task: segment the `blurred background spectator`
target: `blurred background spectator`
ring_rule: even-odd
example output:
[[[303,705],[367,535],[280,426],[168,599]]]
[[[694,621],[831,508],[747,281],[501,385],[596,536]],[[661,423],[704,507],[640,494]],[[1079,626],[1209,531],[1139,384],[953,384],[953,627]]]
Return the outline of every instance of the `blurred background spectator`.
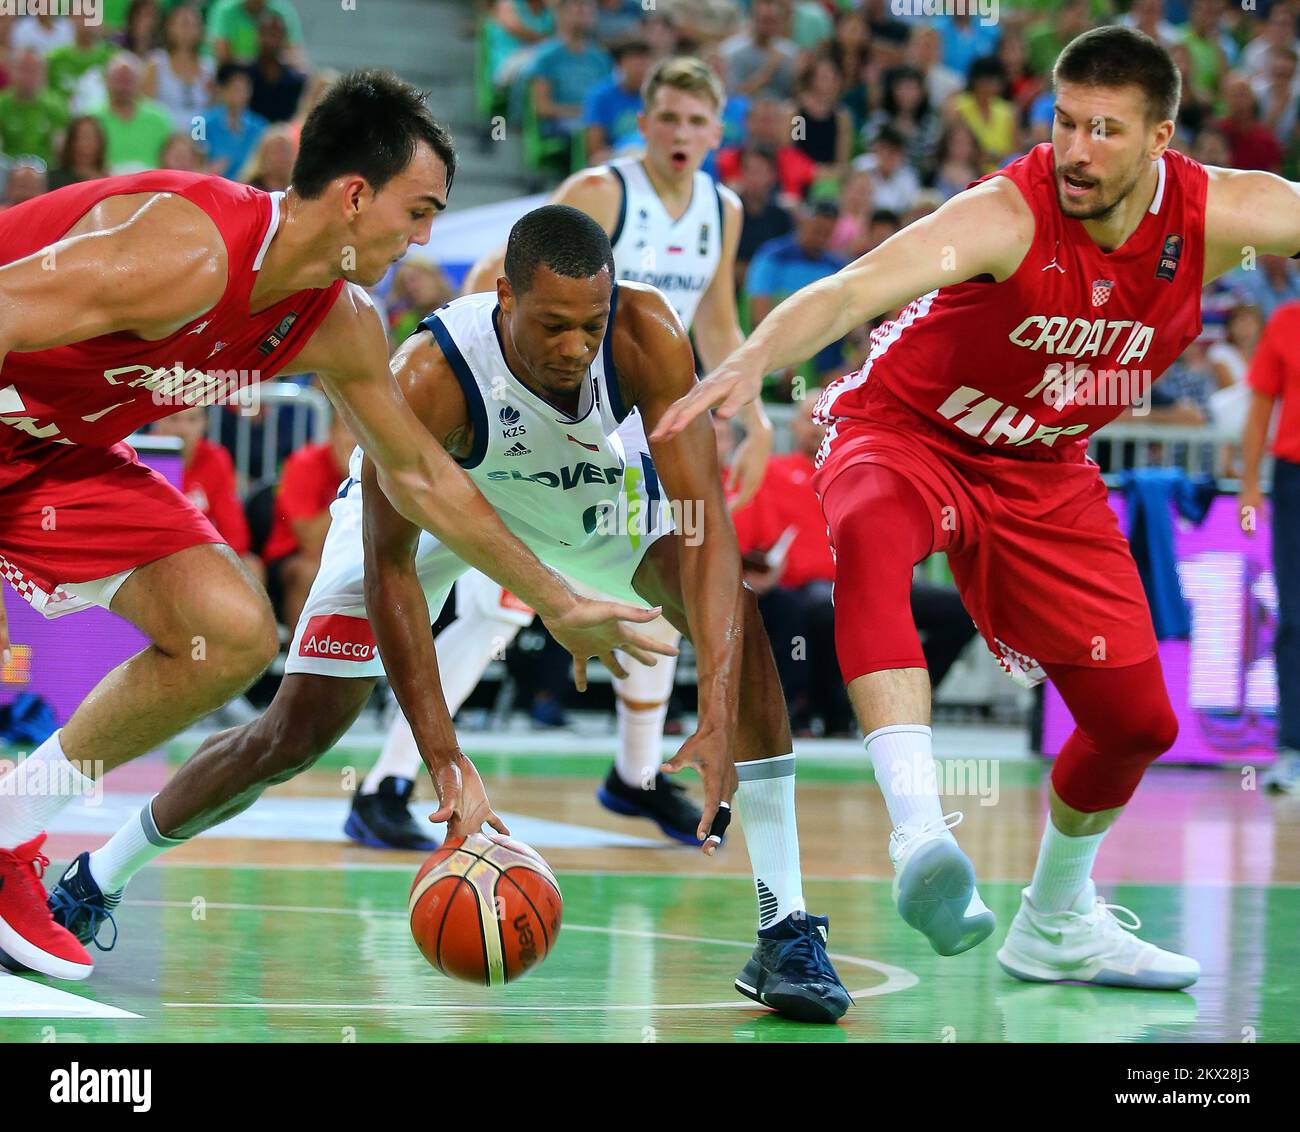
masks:
[[[94,112],[105,132],[107,144],[106,159],[110,174],[117,175],[131,173],[158,167],[163,147],[173,131],[173,119],[164,106],[141,94],[144,65],[136,56],[126,52],[120,52],[111,59],[106,68],[107,102]]]
[[[289,187],[293,167],[297,154],[297,143],[292,130],[286,125],[270,126],[262,134],[252,156],[240,174],[240,179],[255,187],[269,192],[284,191]]]
[[[639,36],[617,42],[610,47],[615,65],[615,72],[588,91],[583,107],[583,125],[586,132],[586,152],[589,163],[600,163],[640,137],[636,119],[642,108],[641,90],[653,60],[649,41]]]
[[[150,52],[144,80],[144,91],[169,110],[176,130],[192,131],[195,121],[208,109],[215,66],[211,57],[203,53],[205,31],[201,13],[192,3],[180,3],[169,10],[162,25],[162,45]]]
[[[208,15],[207,26],[212,53],[219,64],[232,61],[245,64],[253,62],[260,53],[259,24],[264,14],[271,13],[278,16],[284,28],[286,40],[285,55],[290,66],[301,68],[305,59],[302,47],[302,32],[297,10],[286,0],[216,0]]]
[[[832,200],[800,204],[793,233],[765,242],[750,262],[746,277],[750,321],[755,328],[781,300],[810,283],[835,273],[845,264],[846,260],[829,249],[839,215],[839,207]],[[833,343],[822,350],[811,362],[818,375],[838,376],[844,369],[841,343]]]
[[[612,56],[597,44],[592,33],[595,25],[596,11],[594,0],[556,0],[556,35],[539,46],[528,67],[529,92],[544,136],[571,135],[582,127],[583,108],[589,93],[610,77],[614,68]]]
[[[47,162],[52,159],[57,135],[67,125],[68,113],[64,101],[48,87],[46,63],[42,55],[29,46],[15,51],[12,66],[12,80],[9,88],[0,92],[0,151],[13,156],[35,156]]]
[[[788,209],[781,204],[778,195],[777,151],[770,145],[756,142],[745,146],[740,155],[740,173],[734,184],[744,208],[744,217],[737,251],[736,280],[738,288],[744,287],[749,264],[758,248],[768,241],[788,234],[793,226],[793,219]]]
[[[147,62],[155,49],[160,45],[162,21],[162,12],[157,0],[131,0],[125,19],[125,26],[118,40],[123,49],[136,57],[142,64]]]
[[[21,157],[12,163],[8,171],[3,198],[0,204],[0,209],[6,209],[22,203],[46,192],[48,188],[47,168],[44,162],[35,157]]]
[[[821,55],[810,60],[797,81],[792,141],[812,163],[815,179],[826,183],[832,195],[837,191],[839,180],[847,173],[853,138],[852,116],[840,103],[843,87],[843,77],[837,63],[829,56]]]
[[[722,43],[720,50],[726,68],[726,88],[738,94],[785,99],[794,95],[799,49],[788,36],[790,17],[790,0],[753,0],[748,28]]]
[[[72,120],[67,126],[58,160],[50,178],[50,188],[57,188],[82,181],[106,176],[106,137],[102,126],[96,116],[84,115]]]
[[[245,69],[235,62],[225,62],[216,71],[216,100],[204,116],[202,137],[212,172],[236,179],[251,157],[257,144],[268,124],[266,120],[249,109],[253,85]]]
[[[296,112],[306,83],[306,75],[293,64],[293,56],[284,15],[274,9],[266,9],[257,20],[258,52],[256,58],[245,67],[252,84],[250,109],[267,121],[275,123],[290,121]]]

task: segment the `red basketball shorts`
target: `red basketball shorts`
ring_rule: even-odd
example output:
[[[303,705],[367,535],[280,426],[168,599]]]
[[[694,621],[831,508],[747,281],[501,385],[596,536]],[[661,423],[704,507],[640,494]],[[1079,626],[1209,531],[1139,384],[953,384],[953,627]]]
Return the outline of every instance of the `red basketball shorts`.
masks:
[[[50,446],[54,450],[37,459],[6,461],[0,471],[0,572],[24,598],[50,617],[88,604],[69,600],[60,585],[107,579],[195,545],[224,541],[201,512],[160,474],[140,463],[131,446],[122,442],[112,447]]]
[[[1127,542],[1120,529],[1098,469],[1077,446],[1043,459],[1018,458],[980,449],[948,434],[897,399],[877,381],[867,384],[864,416],[833,420],[814,481],[835,546],[836,524],[854,521],[855,480],[865,486],[873,468],[887,468],[908,480],[923,503],[930,534],[930,552],[945,552],[965,607],[996,657],[1013,676],[1032,684],[1044,679],[1043,663],[1119,668],[1145,661],[1158,651],[1147,600]],[[846,682],[872,669],[868,662],[840,656]],[[871,577],[846,576],[841,562],[835,589],[872,584]],[[872,625],[849,626],[851,639],[871,640]],[[889,541],[892,532],[882,528],[877,538]],[[856,568],[870,576],[870,560]],[[854,604],[836,600],[836,611]]]

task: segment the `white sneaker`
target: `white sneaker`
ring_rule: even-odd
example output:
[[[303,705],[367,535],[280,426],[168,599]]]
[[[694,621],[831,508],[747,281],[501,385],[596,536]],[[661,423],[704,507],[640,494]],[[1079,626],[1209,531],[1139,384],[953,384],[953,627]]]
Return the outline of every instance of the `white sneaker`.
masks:
[[[1028,889],[1023,890],[1021,904],[997,958],[1004,970],[1013,977],[1032,982],[1076,981],[1101,985],[1171,990],[1181,989],[1196,983],[1201,968],[1195,959],[1162,949],[1133,935],[1142,923],[1130,909],[1104,902],[1090,880],[1070,911],[1043,914],[1030,902]],[[1131,923],[1116,917],[1121,912]]]
[[[935,952],[946,956],[955,955],[974,947],[990,935],[996,923],[993,913],[986,908],[976,892],[973,865],[948,831],[963,820],[963,813],[957,812],[920,826],[899,825],[890,835],[889,851],[896,873],[892,889],[893,899],[903,920],[926,936]]]
[[[1289,749],[1283,749],[1278,752],[1277,761],[1260,777],[1260,784],[1272,792],[1300,795],[1300,751]]]

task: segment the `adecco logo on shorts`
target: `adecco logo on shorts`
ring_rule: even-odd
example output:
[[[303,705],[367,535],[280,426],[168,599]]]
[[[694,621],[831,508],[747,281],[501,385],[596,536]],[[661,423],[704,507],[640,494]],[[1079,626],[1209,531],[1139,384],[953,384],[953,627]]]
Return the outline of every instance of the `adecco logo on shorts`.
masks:
[[[323,615],[310,618],[299,645],[299,656],[337,659],[358,662],[367,662],[377,657],[378,651],[370,624],[366,619],[341,615]]]

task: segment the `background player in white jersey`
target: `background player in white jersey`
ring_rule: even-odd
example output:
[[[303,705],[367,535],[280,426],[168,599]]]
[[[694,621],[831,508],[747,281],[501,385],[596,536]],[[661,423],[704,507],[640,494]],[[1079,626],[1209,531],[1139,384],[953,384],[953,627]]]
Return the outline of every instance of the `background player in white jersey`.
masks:
[[[744,343],[735,305],[734,265],[744,213],[738,197],[700,169],[709,152],[720,143],[724,89],[714,72],[698,58],[679,57],[662,60],[647,77],[638,123],[645,141],[645,154],[582,170],[561,184],[551,201],[579,208],[600,223],[612,241],[618,280],[644,281],[663,291],[692,335],[703,367],[710,369]],[[662,734],[675,677],[675,658],[648,667],[626,658],[627,676],[614,679],[619,739],[615,763],[597,793],[602,804],[617,813],[651,818],[670,837],[692,844],[700,812],[681,788],[660,773]],[[530,612],[493,581],[472,572],[457,587],[457,619],[438,636],[439,656],[458,660],[455,667],[444,665],[444,691],[453,714],[473,690],[487,665],[530,620]],[[352,838],[368,844],[424,849],[429,835],[410,819],[405,807],[420,760],[404,718],[396,717],[379,760],[358,791],[346,829]],[[756,401],[738,414],[746,433],[730,465],[734,507],[751,497],[761,482],[771,448],[772,426]],[[474,265],[461,291],[466,294],[494,290],[503,267],[504,248],[498,248]],[[675,646],[680,634],[662,619],[644,630]]]
[[[717,848],[733,792],[745,829],[760,907],[758,945],[735,985],[743,994],[800,1021],[834,1022],[850,1003],[826,953],[826,920],[804,911],[794,806],[794,756],[783,696],[754,594],[743,585],[739,549],[723,496],[711,426],[704,420],[650,453],[636,410],[652,428],[663,411],[695,383],[687,333],[664,296],[648,285],[615,283],[609,238],[590,217],[571,207],[547,206],[530,212],[511,229],[506,276],[493,293],[461,297],[430,315],[393,358],[393,373],[417,417],[457,460],[509,529],[550,566],[594,589],[657,605],[696,645],[700,685],[700,726],[668,766],[698,766],[707,792],[696,840],[709,855]],[[105,870],[83,853],[50,898],[57,917],[85,943],[117,905],[133,872],[179,838],[190,837],[250,806],[269,784],[285,781],[317,760],[351,724],[386,670],[441,799],[434,820],[448,820],[450,835],[474,832],[485,822],[505,834],[471,762],[461,753],[443,695],[429,621],[467,565],[451,549],[401,516],[378,488],[373,466],[358,451],[334,505],[321,566],[298,624],[281,686],[263,718],[210,737],[158,796],[179,819],[165,831],[144,829],[135,819],[96,855]],[[690,505],[700,516],[694,531],[675,532],[672,515]],[[585,688],[585,664],[574,664],[578,687]]]

